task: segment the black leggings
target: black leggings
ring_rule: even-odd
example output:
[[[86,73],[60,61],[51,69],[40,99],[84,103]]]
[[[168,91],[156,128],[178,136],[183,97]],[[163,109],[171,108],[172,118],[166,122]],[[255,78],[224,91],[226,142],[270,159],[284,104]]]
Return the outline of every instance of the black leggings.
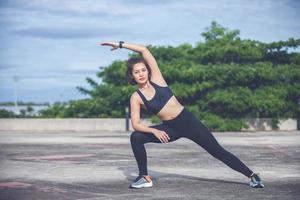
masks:
[[[164,121],[160,124],[151,126],[149,126],[157,129],[165,131],[170,137],[170,142],[174,141],[182,137],[190,139],[199,145],[203,148],[214,157],[218,159],[233,169],[243,174],[249,178],[253,172],[238,158],[234,155],[226,150],[220,145],[212,134],[205,125],[202,124],[191,112],[184,108],[178,116],[173,119]],[[152,142],[155,143],[162,143],[153,135],[155,134],[133,131],[130,138],[132,149],[138,165],[140,175],[148,175],[147,166],[147,157],[145,148],[144,144]]]

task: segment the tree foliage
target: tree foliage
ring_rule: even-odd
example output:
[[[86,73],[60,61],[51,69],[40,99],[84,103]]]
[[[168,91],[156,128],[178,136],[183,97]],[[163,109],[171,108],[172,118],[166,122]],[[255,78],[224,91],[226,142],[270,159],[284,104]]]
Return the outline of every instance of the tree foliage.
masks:
[[[291,38],[286,41],[267,43],[246,39],[240,39],[238,30],[230,30],[214,22],[210,25],[202,34],[204,41],[193,46],[189,44],[183,44],[176,47],[168,46],[147,46],[156,59],[165,78],[178,100],[202,120],[209,127],[215,130],[238,130],[246,126],[243,119],[255,117],[266,117],[274,119],[292,117],[296,117],[300,93],[300,53],[291,51],[299,48],[300,40]],[[45,116],[68,117],[124,117],[125,107],[129,105],[129,98],[137,88],[128,84],[125,79],[126,61],[116,60],[109,66],[97,73],[97,77],[101,80],[101,84],[88,77],[87,81],[92,89],[77,87],[81,93],[86,94],[89,98],[83,100],[71,101],[67,104],[60,107],[54,106],[45,112]],[[149,117],[149,113],[143,112],[142,117]],[[128,56],[140,56],[135,53]]]

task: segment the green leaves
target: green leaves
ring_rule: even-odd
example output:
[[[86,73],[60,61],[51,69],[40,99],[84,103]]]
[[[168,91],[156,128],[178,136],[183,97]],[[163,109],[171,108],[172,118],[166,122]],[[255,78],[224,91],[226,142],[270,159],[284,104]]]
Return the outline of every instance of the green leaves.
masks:
[[[126,65],[124,61],[114,61],[110,66],[105,68],[104,70],[97,73],[98,78],[102,78],[102,82],[109,84],[119,85],[127,83],[125,77],[126,69]]]

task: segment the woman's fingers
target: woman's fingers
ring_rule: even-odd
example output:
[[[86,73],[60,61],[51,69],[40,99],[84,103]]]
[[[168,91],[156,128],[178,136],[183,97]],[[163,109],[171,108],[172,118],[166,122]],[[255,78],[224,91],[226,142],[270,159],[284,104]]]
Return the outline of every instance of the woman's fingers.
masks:
[[[97,44],[100,44],[98,45],[109,46],[116,46],[116,44],[109,42],[101,42]]]
[[[158,138],[161,142],[161,143],[165,143],[165,139],[163,135],[164,134],[160,134]]]
[[[163,139],[162,141],[161,136],[159,133],[154,133],[155,137],[162,143],[163,143]]]
[[[158,137],[158,139],[159,139],[161,143],[165,143],[164,142],[161,137]]]
[[[170,140],[170,138],[168,134],[166,132],[165,134],[168,140]]]
[[[165,139],[162,135],[161,138],[162,143],[166,143]]]
[[[163,134],[163,137],[166,144],[168,141],[168,140],[165,134]]]
[[[165,132],[163,132],[163,135],[166,141],[168,142],[170,140],[169,135]]]
[[[169,139],[169,137],[164,131],[161,136],[161,137],[164,142],[164,143],[168,143]]]
[[[163,131],[160,131],[154,135],[162,142],[160,143],[168,143],[170,139],[169,135],[165,132]]]
[[[159,141],[160,139],[161,143],[166,143],[163,141],[164,140],[160,138]]]
[[[97,43],[103,46],[110,46],[114,48],[110,49],[112,51],[116,49],[118,49],[119,46],[117,44],[109,42],[104,42],[100,43]]]

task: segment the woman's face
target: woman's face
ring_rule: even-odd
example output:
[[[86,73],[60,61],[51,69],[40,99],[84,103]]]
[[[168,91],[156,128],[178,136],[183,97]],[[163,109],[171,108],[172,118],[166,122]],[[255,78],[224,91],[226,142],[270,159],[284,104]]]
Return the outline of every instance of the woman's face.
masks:
[[[142,84],[147,82],[148,78],[148,74],[149,74],[148,70],[144,63],[137,63],[133,66],[132,75],[134,79],[138,84]]]

